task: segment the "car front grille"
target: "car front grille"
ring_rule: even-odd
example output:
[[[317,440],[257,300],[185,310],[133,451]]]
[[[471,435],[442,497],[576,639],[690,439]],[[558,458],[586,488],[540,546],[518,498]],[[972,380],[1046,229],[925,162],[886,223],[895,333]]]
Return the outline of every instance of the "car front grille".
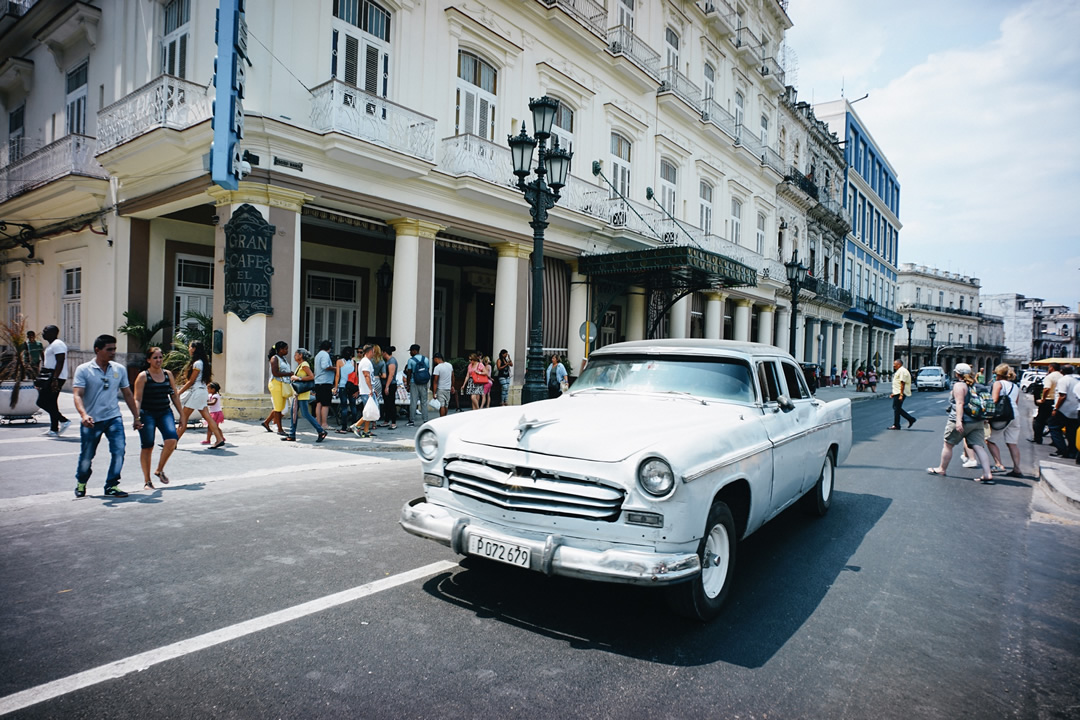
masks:
[[[530,468],[494,465],[456,458],[446,464],[445,471],[451,492],[510,510],[612,522],[618,519],[626,491],[578,477],[570,477]]]

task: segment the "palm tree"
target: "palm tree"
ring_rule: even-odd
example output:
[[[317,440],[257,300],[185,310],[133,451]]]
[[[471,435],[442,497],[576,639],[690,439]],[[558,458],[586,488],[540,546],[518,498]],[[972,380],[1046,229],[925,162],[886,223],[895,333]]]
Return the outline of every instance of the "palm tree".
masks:
[[[13,381],[10,403],[11,409],[16,406],[19,396],[22,380],[33,379],[33,369],[26,361],[26,331],[27,323],[25,317],[18,314],[14,319],[0,322],[0,345],[11,348],[12,358],[4,357],[0,373],[0,381]]]

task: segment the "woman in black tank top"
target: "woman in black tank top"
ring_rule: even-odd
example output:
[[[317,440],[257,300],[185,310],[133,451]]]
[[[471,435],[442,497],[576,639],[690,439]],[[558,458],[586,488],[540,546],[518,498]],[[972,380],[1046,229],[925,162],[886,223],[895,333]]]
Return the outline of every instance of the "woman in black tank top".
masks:
[[[147,359],[150,367],[139,374],[135,382],[134,396],[140,419],[143,424],[140,430],[141,453],[140,462],[144,478],[144,489],[155,489],[150,477],[150,467],[156,430],[160,432],[165,443],[154,475],[164,484],[170,482],[163,470],[177,443],[177,432],[173,414],[169,405],[170,400],[179,412],[182,408],[172,372],[162,368],[163,352],[160,347],[150,347],[147,352]]]

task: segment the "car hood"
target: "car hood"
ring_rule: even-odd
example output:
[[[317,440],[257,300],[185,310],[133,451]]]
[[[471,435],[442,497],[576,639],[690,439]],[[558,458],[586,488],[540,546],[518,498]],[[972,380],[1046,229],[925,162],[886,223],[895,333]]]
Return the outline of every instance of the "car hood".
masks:
[[[707,404],[689,397],[642,395],[605,392],[577,394],[517,407],[508,407],[496,412],[478,413],[490,421],[471,423],[456,434],[460,442],[601,462],[617,462],[648,448],[672,442],[688,443],[696,433],[713,437],[718,427],[736,422],[757,410],[751,407],[713,401]]]

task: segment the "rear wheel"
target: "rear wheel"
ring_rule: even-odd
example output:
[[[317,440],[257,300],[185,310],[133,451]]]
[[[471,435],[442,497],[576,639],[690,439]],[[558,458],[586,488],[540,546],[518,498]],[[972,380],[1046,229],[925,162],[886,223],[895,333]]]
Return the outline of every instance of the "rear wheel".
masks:
[[[686,617],[704,622],[712,619],[718,615],[728,595],[734,571],[737,539],[733,517],[727,505],[721,501],[716,501],[710,509],[705,528],[705,533],[699,544],[698,554],[703,568],[694,579],[671,587],[668,591],[668,603],[674,611]]]
[[[809,513],[820,517],[827,513],[831,505],[835,472],[835,462],[832,449],[827,454],[818,479],[813,489],[803,497],[804,506]]]

